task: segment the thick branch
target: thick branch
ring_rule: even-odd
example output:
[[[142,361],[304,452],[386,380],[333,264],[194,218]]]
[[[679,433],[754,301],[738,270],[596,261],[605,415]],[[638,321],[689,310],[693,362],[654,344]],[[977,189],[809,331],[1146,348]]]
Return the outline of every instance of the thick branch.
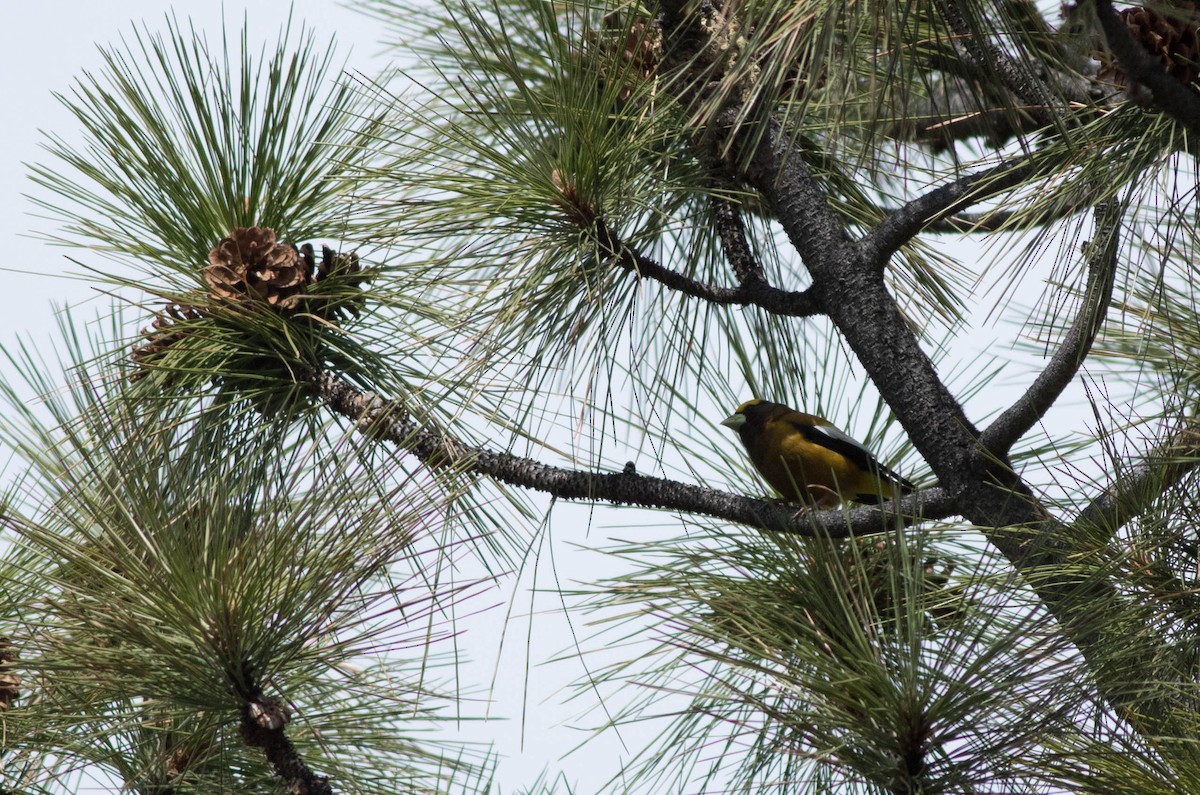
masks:
[[[1004,227],[1016,214],[1011,210],[995,210],[978,213],[957,213],[941,219],[932,221],[921,230],[933,234],[952,234],[956,235],[978,233],[986,234],[998,231]]]
[[[749,179],[763,194],[812,275],[813,288],[832,319],[904,425],[914,443],[932,465],[947,462],[939,478],[952,494],[967,486],[977,474],[971,465],[976,433],[959,406],[938,379],[932,364],[922,351],[892,297],[888,294],[881,270],[863,255],[864,245],[851,242],[845,226],[827,202],[821,186],[798,153],[791,151],[788,136],[773,122],[757,136],[745,138],[752,143],[758,138]],[[911,415],[903,409],[915,403]]]
[[[1013,445],[1043,417],[1074,378],[1088,353],[1105,319],[1113,291],[1118,254],[1121,211],[1117,204],[1107,203],[1097,207],[1094,239],[1087,285],[1080,310],[1054,356],[1024,394],[983,432],[982,441],[986,448],[996,454],[1006,455]]]
[[[1200,95],[1167,73],[1161,64],[1151,57],[1135,39],[1112,5],[1111,0],[1095,0],[1096,12],[1108,46],[1120,63],[1129,80],[1143,86],[1150,91],[1156,106],[1195,132],[1200,133]]]
[[[1127,688],[1129,671],[1145,671],[1148,678],[1166,683],[1178,681],[1179,673],[1161,662],[1167,658],[1163,640],[1149,627],[1128,628],[1128,603],[1107,579],[1075,577],[1072,561],[1080,546],[1043,508],[1003,456],[991,456],[980,444],[979,436],[922,351],[889,293],[877,268],[851,244],[801,159],[789,151],[786,139],[774,125],[765,131],[753,154],[750,181],[760,189],[813,276],[813,287],[847,342],[963,516],[983,530],[990,542],[1022,573],[1089,664],[1100,693],[1125,720],[1147,735],[1180,730],[1172,717],[1177,707],[1169,694],[1156,699]]]
[[[1100,96],[1100,91],[1085,75],[1089,70],[1089,53],[1086,48],[1071,47],[1055,34],[1033,2],[1003,3],[1016,14],[1012,18],[1027,34],[1022,37],[1033,50],[1032,56],[1038,59],[1035,72],[995,45],[983,48],[967,46],[974,40],[960,12],[955,15],[956,32],[949,38],[927,42],[918,67],[927,75],[925,93],[918,97],[908,97],[889,135],[942,148],[968,138],[980,137],[996,149],[1012,137],[1033,135],[1045,126],[1045,115],[1019,112],[1021,104],[1034,105],[1038,91],[1015,93],[1009,87],[1025,77],[1046,88],[1062,115],[1073,105],[1087,106]],[[1008,80],[997,79],[997,63],[1011,74]]]
[[[597,244],[603,255],[613,258],[620,266],[642,278],[650,279],[680,293],[719,305],[756,306],[776,315],[799,317],[807,317],[822,313],[811,290],[787,291],[772,287],[763,280],[751,279],[734,288],[722,287],[698,281],[663,266],[638,252],[622,241],[616,231],[601,221],[596,224]]]
[[[602,473],[551,466],[529,458],[468,445],[437,430],[419,425],[399,403],[364,394],[328,373],[314,373],[309,376],[310,387],[331,410],[356,422],[363,433],[393,442],[430,467],[448,467],[487,476],[503,483],[540,492],[562,499],[596,501],[706,515],[762,529],[806,536],[844,537],[886,532],[897,526],[889,503],[877,508],[798,513],[796,505],[747,497],[637,473],[631,462],[619,473]],[[948,495],[935,489],[905,497],[900,506],[906,523],[952,516]]]

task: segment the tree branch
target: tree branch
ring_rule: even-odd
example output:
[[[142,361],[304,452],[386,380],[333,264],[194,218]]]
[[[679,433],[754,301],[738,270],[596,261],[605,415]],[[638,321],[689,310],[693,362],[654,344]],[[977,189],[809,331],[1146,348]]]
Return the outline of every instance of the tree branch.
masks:
[[[976,34],[956,0],[935,0],[936,7],[955,35],[959,37],[970,58],[980,66],[985,75],[994,75],[1010,91],[1023,100],[1027,106],[1022,109],[1044,125],[1055,124],[1066,106],[1054,93],[1047,84],[1036,76],[1021,62],[1011,57],[996,45]]]
[[[928,192],[891,212],[863,238],[859,245],[863,257],[881,270],[896,251],[926,227],[974,204],[1017,186],[1029,175],[1033,167],[1029,158],[1003,162],[989,169],[965,176]]]
[[[240,728],[241,736],[248,746],[261,748],[276,774],[284,784],[287,792],[293,795],[334,795],[327,777],[318,775],[309,769],[280,725],[275,727],[278,713],[272,711],[278,705],[268,702],[251,702],[244,713]]]
[[[734,288],[722,287],[698,281],[663,266],[638,252],[623,241],[612,227],[599,219],[595,226],[596,242],[601,254],[615,260],[618,265],[641,278],[650,279],[680,293],[719,305],[756,306],[778,316],[809,317],[823,312],[811,290],[787,291],[772,287],[763,280],[751,279]]]
[[[1088,353],[1105,319],[1113,292],[1119,243],[1120,206],[1114,203],[1104,203],[1095,209],[1095,238],[1092,242],[1088,281],[1079,312],[1051,360],[1023,395],[997,418],[983,433],[981,440],[986,448],[996,454],[1006,455],[1013,445],[1043,417],[1074,378]]]
[[[1113,7],[1111,0],[1095,0],[1095,9],[1108,46],[1120,63],[1122,68],[1130,80],[1143,86],[1151,92],[1154,105],[1186,126],[1194,133],[1200,133],[1200,95],[1167,73],[1161,64],[1151,57],[1135,39]]]
[[[711,202],[715,224],[723,249],[739,283],[743,287],[755,282],[766,284],[766,278],[763,269],[750,248],[740,209],[726,198],[712,197]]]
[[[1093,499],[1072,525],[1083,535],[1101,535],[1106,538],[1135,517],[1140,515],[1163,493],[1200,465],[1200,425],[1195,418],[1189,418],[1188,424],[1178,429],[1108,489]]]
[[[926,232],[933,234],[970,234],[999,232],[1019,214],[1019,210],[985,210],[978,213],[961,213],[952,209],[948,214],[941,214],[919,228],[915,234]],[[1082,196],[1078,201],[1057,203],[1050,213],[1038,216],[1034,222],[1022,224],[1018,229],[1035,229],[1059,221],[1082,210],[1093,207],[1094,200],[1085,202]],[[908,203],[898,208],[875,208],[884,219],[881,223],[886,223],[888,215],[908,209]],[[978,193],[972,202],[992,197],[992,193]],[[897,247],[904,245],[905,241],[901,240]],[[913,201],[922,201],[923,197],[919,197]]]
[[[701,514],[766,530],[801,535],[839,538],[891,531],[898,521],[890,504],[843,511],[799,512],[795,504],[752,498],[637,473],[631,461],[621,473],[602,473],[551,466],[532,459],[468,445],[438,430],[420,426],[400,403],[365,394],[327,372],[311,372],[307,377],[308,386],[332,411],[356,422],[361,433],[393,442],[431,468],[448,467],[493,478],[502,483],[541,492],[560,499],[592,501]],[[950,497],[938,488],[906,496],[899,506],[906,524],[953,516]]]
[[[879,211],[886,214],[883,220],[862,239],[864,257],[883,266],[893,253],[919,233],[948,234],[988,233],[1000,230],[1017,215],[1017,211],[997,209],[978,213],[962,213],[962,209],[996,196],[1018,186],[1033,171],[1033,164],[1027,159],[1007,161],[983,171],[961,177],[955,181],[931,190],[897,208]],[[1059,202],[1051,211],[1037,218],[1037,222],[1023,225],[1019,229],[1029,229],[1063,219],[1092,205],[1085,194],[1075,200]]]
[[[827,202],[822,187],[798,153],[792,151],[789,136],[773,121],[754,136],[744,136],[744,145],[755,146],[748,179],[763,195],[814,279],[812,288],[820,301],[925,458],[936,467],[944,461],[943,471],[936,471],[943,486],[955,495],[980,474],[971,458],[978,434],[940,380],[887,290],[881,270],[863,255],[864,244],[851,241],[845,226]]]
[[[246,745],[262,749],[265,757],[285,786],[287,792],[293,795],[334,795],[327,777],[315,774],[305,763],[284,731],[291,719],[290,710],[282,700],[264,695],[261,685],[251,665],[244,661],[239,670],[230,670],[231,684],[244,700],[239,732]]]
[[[932,221],[920,231],[936,234],[958,234],[987,233],[999,231],[1017,215],[1017,211],[1007,210],[993,210],[979,213],[958,213]],[[1085,208],[1089,205],[1081,201],[1077,203],[1064,202],[1055,207],[1053,212],[1039,217],[1036,224],[1028,224],[1019,228],[1024,229],[1035,228],[1061,220]]]

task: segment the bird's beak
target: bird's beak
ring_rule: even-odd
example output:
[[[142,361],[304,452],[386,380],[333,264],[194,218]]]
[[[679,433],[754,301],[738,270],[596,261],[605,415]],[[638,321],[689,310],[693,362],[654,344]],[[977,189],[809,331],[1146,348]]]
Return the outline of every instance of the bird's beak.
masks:
[[[740,413],[735,413],[720,422],[721,425],[728,427],[737,432],[746,422],[746,418],[744,414]]]

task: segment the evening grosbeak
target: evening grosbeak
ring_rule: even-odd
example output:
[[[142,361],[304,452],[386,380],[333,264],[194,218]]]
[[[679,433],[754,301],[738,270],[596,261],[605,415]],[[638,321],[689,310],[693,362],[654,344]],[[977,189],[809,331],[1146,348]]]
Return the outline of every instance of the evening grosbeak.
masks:
[[[894,499],[917,490],[913,484],[882,464],[861,444],[823,418],[795,411],[782,404],[757,399],[745,402],[720,423],[737,432],[754,466],[767,482],[786,499],[817,509],[833,508],[844,500],[877,505],[881,500]]]

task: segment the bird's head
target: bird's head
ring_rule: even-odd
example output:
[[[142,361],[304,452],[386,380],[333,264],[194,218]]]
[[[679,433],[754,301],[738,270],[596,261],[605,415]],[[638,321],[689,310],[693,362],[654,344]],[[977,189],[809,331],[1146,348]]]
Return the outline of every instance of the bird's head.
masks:
[[[736,408],[733,414],[721,421],[721,424],[735,431],[739,431],[748,421],[748,412],[754,415],[756,407],[769,406],[768,402],[761,399],[753,399],[742,403]]]

